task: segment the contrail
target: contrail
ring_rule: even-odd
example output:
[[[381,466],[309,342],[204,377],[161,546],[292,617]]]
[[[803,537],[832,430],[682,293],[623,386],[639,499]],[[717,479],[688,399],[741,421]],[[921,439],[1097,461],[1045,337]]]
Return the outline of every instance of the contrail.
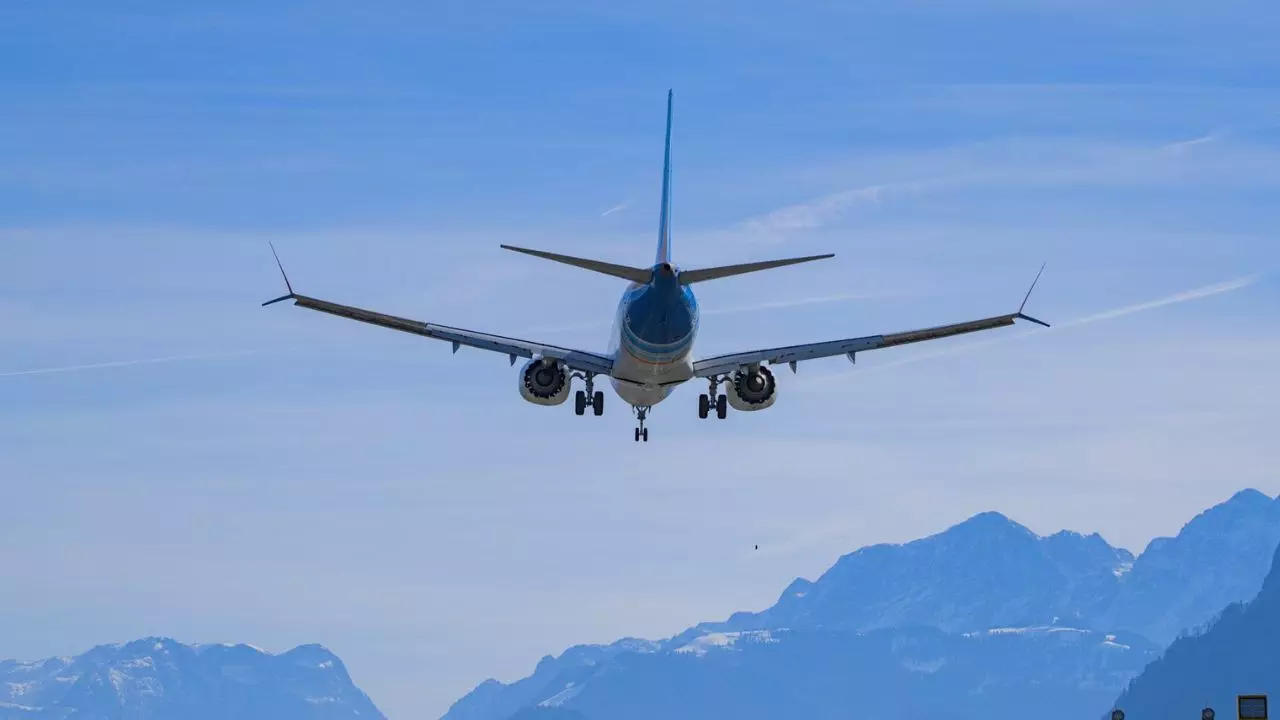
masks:
[[[1235,291],[1253,285],[1262,278],[1263,274],[1255,274],[1174,294],[1163,298],[1107,310],[1058,323],[1049,330],[1093,323]],[[296,348],[280,348],[275,350],[255,349],[214,353],[179,355],[0,372],[0,378],[72,372],[188,361],[236,358]],[[841,294],[770,302],[715,309],[703,313],[709,315],[731,314],[762,310],[876,298],[872,295]],[[1041,334],[1045,329],[966,344],[877,365],[858,371],[862,374],[871,369],[880,369],[913,363],[967,351],[996,342]],[[582,323],[554,328],[544,328],[540,331],[589,329],[607,327],[607,323]],[[845,372],[835,376],[843,376],[851,373]]]
[[[1190,290],[1155,300],[1105,311],[1060,323],[1057,327],[1065,327],[1086,324],[1114,318],[1221,294],[1245,288],[1257,282],[1263,275],[1255,274],[1216,284]]]
[[[1058,323],[1048,330],[1084,325],[1214,296],[1242,289],[1254,284],[1262,278],[1263,274],[1256,274],[1189,290],[1146,302],[1110,309]],[[876,365],[866,369],[893,367],[960,353],[998,342],[1041,334],[1047,330],[1041,329],[966,344]],[[847,371],[840,375],[851,374]]]
[[[933,351],[929,351],[895,360],[868,366],[859,370],[847,370],[809,378],[802,383],[806,387],[830,391],[826,381],[920,362],[967,352],[996,343],[1035,336],[1058,329],[1094,323],[1226,293],[1245,288],[1255,283],[1262,278],[1264,274],[1255,274],[1178,293],[1154,300],[1115,308],[1056,323],[1050,329],[1039,329],[980,340]]]
[[[601,213],[600,217],[606,217],[610,215],[623,210],[629,207],[630,203],[626,202],[615,206],[608,209]]]
[[[264,350],[246,350],[242,351],[172,356],[85,364],[4,372],[0,372],[0,377],[8,377],[60,373],[99,369],[166,363],[182,361],[241,357],[260,353]]]

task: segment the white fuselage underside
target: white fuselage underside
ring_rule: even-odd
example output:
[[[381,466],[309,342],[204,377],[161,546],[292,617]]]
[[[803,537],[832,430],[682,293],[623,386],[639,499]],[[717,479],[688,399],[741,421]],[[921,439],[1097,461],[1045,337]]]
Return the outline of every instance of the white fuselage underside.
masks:
[[[656,405],[670,395],[677,386],[693,377],[692,340],[678,357],[668,362],[654,363],[641,359],[637,353],[631,351],[622,331],[628,308],[626,293],[619,304],[611,334],[609,352],[614,362],[610,381],[618,396],[630,405],[645,407]],[[633,284],[629,291],[639,286]],[[696,326],[693,331],[696,341]]]

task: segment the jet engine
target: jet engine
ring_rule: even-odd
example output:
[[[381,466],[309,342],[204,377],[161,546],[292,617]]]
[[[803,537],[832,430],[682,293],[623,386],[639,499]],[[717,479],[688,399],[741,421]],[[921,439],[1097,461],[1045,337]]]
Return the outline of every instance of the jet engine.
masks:
[[[569,398],[570,382],[566,369],[556,360],[549,358],[535,358],[525,364],[519,376],[519,390],[523,398],[531,403],[548,406],[561,404]]]
[[[776,399],[776,384],[773,374],[764,365],[752,368],[744,368],[734,372],[730,379],[731,390],[727,395],[728,402],[736,411],[755,411],[765,409],[773,405]]]

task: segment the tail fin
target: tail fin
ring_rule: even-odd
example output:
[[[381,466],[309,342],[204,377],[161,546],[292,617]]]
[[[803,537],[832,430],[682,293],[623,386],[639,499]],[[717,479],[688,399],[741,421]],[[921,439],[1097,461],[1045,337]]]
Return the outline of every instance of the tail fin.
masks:
[[[671,176],[670,161],[673,91],[669,90],[667,111],[662,190],[658,244],[655,264],[671,263],[670,233],[670,205],[671,189],[670,182]]]
[[[641,284],[646,284],[651,279],[652,273],[651,269],[639,268],[614,264],[600,261],[505,245],[500,246],[505,249],[577,267],[608,275],[625,279]]]
[[[682,270],[678,275],[681,284],[689,284],[765,270],[780,267],[834,257],[834,253],[819,255],[715,267],[702,269]]]

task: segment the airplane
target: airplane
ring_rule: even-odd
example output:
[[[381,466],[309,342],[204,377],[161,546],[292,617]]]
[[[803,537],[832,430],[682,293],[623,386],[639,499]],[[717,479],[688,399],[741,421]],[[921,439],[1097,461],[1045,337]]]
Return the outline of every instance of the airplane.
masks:
[[[595,417],[604,414],[604,393],[596,389],[595,378],[607,378],[617,396],[630,405],[637,421],[633,439],[648,442],[647,415],[679,386],[696,378],[708,382],[708,391],[698,398],[698,418],[726,418],[728,408],[748,412],[769,409],[776,400],[776,380],[767,366],[787,364],[794,374],[799,361],[844,355],[853,363],[857,353],[1009,326],[1023,319],[1049,328],[1048,324],[1022,312],[1045,267],[1041,268],[1016,313],[910,331],[746,351],[694,360],[692,351],[699,324],[699,308],[691,286],[702,282],[835,257],[827,254],[687,270],[673,263],[671,236],[671,142],[673,93],[669,90],[657,249],[654,264],[648,267],[629,266],[501,244],[503,249],[623,279],[629,282],[617,306],[609,349],[604,354],[413,320],[340,304],[295,293],[273,245],[272,250],[288,294],[266,302],[263,306],[289,300],[305,308],[451,343],[454,354],[463,346],[506,354],[512,367],[518,358],[527,359],[517,377],[520,397],[537,405],[556,406],[568,400],[575,378],[584,384],[575,394],[575,413],[582,416],[589,407]]]

